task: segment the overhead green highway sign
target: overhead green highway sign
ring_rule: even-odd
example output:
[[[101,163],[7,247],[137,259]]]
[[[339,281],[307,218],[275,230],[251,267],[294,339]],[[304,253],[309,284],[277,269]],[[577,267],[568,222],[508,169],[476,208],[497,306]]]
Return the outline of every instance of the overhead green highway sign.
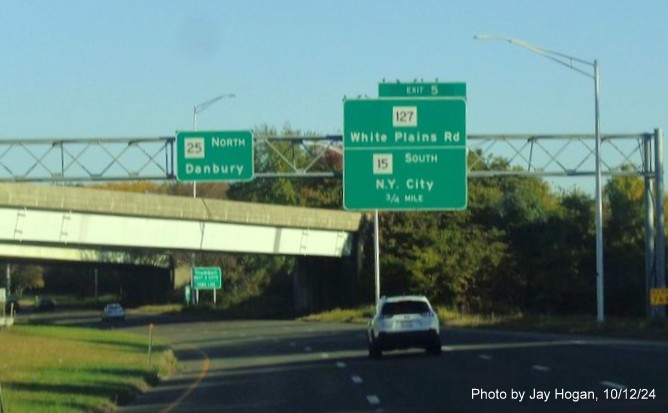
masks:
[[[466,103],[464,98],[402,98],[345,100],[344,105],[344,134],[343,138],[344,160],[344,208],[350,210],[454,210],[466,208],[467,202],[466,131]]]
[[[177,179],[183,181],[245,181],[252,180],[254,175],[254,163],[253,134],[249,131],[178,131],[176,137],[177,153]]]
[[[466,83],[460,82],[447,83],[437,82],[392,83],[384,83],[379,83],[379,97],[462,97],[466,98]]]

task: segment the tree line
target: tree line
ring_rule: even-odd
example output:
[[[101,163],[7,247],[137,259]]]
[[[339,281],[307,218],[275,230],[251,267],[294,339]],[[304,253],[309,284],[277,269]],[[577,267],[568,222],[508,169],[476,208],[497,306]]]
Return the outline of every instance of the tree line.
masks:
[[[553,189],[548,182],[538,177],[500,176],[468,180],[468,209],[453,212],[380,212],[382,294],[417,293],[428,295],[433,301],[471,312],[515,311],[562,314],[596,314],[596,252],[594,200],[592,195],[575,188],[569,190]],[[615,177],[608,180],[604,188],[604,253],[606,313],[619,316],[642,315],[645,310],[645,266],[643,180],[639,177]],[[230,185],[227,192],[229,199],[338,209],[342,208],[342,182],[337,179],[257,179],[251,182]],[[367,235],[358,300],[370,302],[373,296],[373,254],[371,237]],[[489,158],[475,164],[478,170],[510,171],[513,167],[504,158]],[[332,153],[321,161],[323,170],[342,167],[340,155]],[[268,152],[257,157],[263,162],[279,162]],[[265,128],[255,133],[273,134],[274,130]],[[295,135],[298,131],[284,130],[281,135]]]

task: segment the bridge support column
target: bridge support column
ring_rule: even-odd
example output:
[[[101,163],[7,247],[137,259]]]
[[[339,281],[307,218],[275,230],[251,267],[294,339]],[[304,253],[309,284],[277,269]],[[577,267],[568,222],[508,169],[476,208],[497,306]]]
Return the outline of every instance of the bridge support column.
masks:
[[[293,300],[294,310],[298,312],[302,312],[310,310],[313,308],[313,301],[311,283],[309,272],[303,262],[302,257],[298,257],[296,261],[292,279],[293,279]]]
[[[355,260],[351,257],[338,258],[302,256],[296,259],[295,269],[293,273],[293,297],[294,309],[299,312],[308,311],[318,311],[354,305],[356,301],[356,291],[358,280]]]

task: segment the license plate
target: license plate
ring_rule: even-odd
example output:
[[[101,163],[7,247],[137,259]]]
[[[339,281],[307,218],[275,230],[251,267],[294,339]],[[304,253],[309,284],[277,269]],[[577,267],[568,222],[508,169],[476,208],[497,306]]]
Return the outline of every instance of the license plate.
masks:
[[[404,328],[408,328],[412,327],[412,322],[408,321],[401,321],[400,323],[400,327]]]

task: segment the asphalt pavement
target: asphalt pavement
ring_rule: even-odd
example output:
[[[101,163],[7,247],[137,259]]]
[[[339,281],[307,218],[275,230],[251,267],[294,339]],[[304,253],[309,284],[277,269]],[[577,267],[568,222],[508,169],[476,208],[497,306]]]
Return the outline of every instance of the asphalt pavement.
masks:
[[[442,329],[443,355],[436,357],[419,350],[388,352],[379,360],[368,359],[363,325],[316,323],[293,321],[190,321],[182,317],[155,319],[155,335],[172,344],[180,363],[179,372],[118,411],[122,413],[183,413],[212,412],[239,413],[462,412],[562,412],[566,411],[609,412],[668,412],[668,344],[569,336],[459,329]],[[130,321],[123,328],[145,334],[145,322]]]

